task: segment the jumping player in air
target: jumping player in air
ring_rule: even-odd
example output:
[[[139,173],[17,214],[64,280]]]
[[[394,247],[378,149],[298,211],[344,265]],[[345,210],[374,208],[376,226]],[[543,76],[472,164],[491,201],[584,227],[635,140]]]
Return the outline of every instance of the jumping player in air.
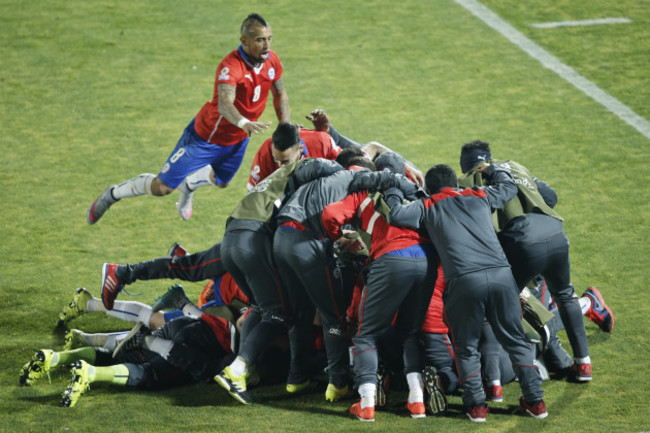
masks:
[[[158,175],[147,173],[141,174],[118,185],[110,185],[89,207],[87,218],[89,224],[96,224],[109,207],[121,199],[143,195],[164,196],[179,188],[178,212],[183,221],[191,218],[193,191],[200,186],[213,185],[226,188],[241,164],[250,136],[255,133],[263,132],[271,123],[257,121],[265,109],[269,91],[273,93],[273,103],[279,122],[290,122],[290,112],[288,96],[282,80],[283,67],[276,53],[270,49],[272,41],[271,25],[258,14],[250,14],[243,22],[241,29],[240,46],[225,57],[218,66],[213,98],[205,103],[194,119],[189,124]]]

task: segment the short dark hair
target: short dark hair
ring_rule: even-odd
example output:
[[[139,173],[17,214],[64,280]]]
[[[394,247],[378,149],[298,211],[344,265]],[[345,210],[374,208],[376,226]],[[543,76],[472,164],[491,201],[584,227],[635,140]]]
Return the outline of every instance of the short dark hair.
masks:
[[[447,187],[457,187],[458,185],[457,176],[454,170],[449,165],[440,164],[432,167],[428,170],[425,176],[425,182],[428,194],[434,194],[440,192],[441,189]]]
[[[376,156],[373,161],[378,171],[386,170],[394,173],[404,175],[406,174],[405,161],[401,156],[394,152],[388,151],[389,152],[384,152]]]
[[[250,13],[247,17],[243,22],[241,28],[241,32],[243,35],[246,31],[250,31],[250,28],[256,24],[262,25],[264,27],[268,27],[267,21],[260,15],[256,13]]]
[[[358,156],[352,158],[347,161],[347,165],[344,166],[346,169],[352,166],[356,166],[368,169],[372,171],[376,171],[375,164],[368,158],[364,156]]]
[[[474,150],[476,149],[483,150],[489,152],[491,152],[490,145],[489,143],[484,141],[478,140],[474,140],[472,141],[464,144],[461,148],[461,152],[466,151]]]
[[[359,146],[352,145],[343,149],[336,158],[336,162],[338,162],[341,166],[346,167],[348,166],[348,161],[353,158],[358,157],[362,157],[365,155]]]
[[[272,145],[279,151],[284,151],[291,147],[298,145],[301,140],[299,131],[299,127],[295,124],[285,122],[279,123],[272,136]]]

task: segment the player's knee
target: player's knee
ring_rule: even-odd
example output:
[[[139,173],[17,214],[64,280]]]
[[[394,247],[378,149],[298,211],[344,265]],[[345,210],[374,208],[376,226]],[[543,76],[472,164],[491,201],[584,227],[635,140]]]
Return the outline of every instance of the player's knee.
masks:
[[[129,386],[144,388],[149,388],[153,386],[155,381],[155,375],[152,370],[150,366],[137,364],[125,363],[124,365],[128,368],[129,374],[126,385]]]
[[[151,191],[152,195],[157,196],[165,196],[169,194],[173,191],[173,189],[164,184],[157,176],[152,182],[151,187]]]

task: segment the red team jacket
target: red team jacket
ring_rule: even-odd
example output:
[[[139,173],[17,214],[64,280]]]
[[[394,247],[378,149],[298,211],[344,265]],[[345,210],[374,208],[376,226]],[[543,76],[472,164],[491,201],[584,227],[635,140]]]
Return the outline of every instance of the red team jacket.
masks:
[[[325,232],[330,239],[337,240],[342,236],[341,225],[352,223],[355,217],[358,222],[356,226],[368,233],[372,236],[370,255],[371,259],[375,259],[386,253],[419,244],[431,244],[430,239],[411,229],[390,225],[383,216],[374,209],[374,202],[369,196],[366,190],[346,196],[343,200],[327,205],[322,214],[322,221]]]
[[[341,236],[341,226],[350,223],[357,218],[357,226],[372,235],[372,241],[370,253],[371,259],[375,259],[386,253],[418,244],[431,244],[430,240],[413,230],[390,225],[374,208],[374,202],[368,195],[367,190],[349,195],[341,201],[330,204],[324,210],[322,216],[323,225],[326,233],[330,239],[335,240]],[[439,264],[435,290],[430,303],[427,315],[421,329],[425,332],[438,333],[447,333],[447,328],[443,322],[442,308],[443,310],[442,294],[445,284],[441,266]],[[348,316],[352,321],[356,321],[358,314],[358,309],[363,282],[355,287],[352,301],[347,311]]]
[[[207,142],[224,146],[229,146],[239,143],[247,137],[246,131],[230,123],[220,114],[218,104],[218,85],[224,83],[236,86],[236,96],[234,105],[241,114],[251,121],[257,121],[262,114],[266,106],[269,91],[273,83],[281,78],[283,70],[280,60],[276,53],[271,50],[268,58],[259,68],[255,68],[242,57],[241,48],[233,51],[222,60],[217,69],[213,98],[204,104],[195,119],[195,132]]]

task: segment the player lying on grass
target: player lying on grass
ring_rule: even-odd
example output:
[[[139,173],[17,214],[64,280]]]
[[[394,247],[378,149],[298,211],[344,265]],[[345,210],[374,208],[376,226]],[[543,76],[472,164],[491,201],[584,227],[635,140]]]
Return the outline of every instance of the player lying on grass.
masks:
[[[164,388],[209,380],[232,360],[231,339],[231,329],[226,319],[206,313],[197,318],[186,316],[173,320],[152,332],[145,326],[136,326],[131,332],[120,335],[107,334],[102,348],[89,346],[58,352],[46,349],[38,350],[32,358],[20,371],[19,380],[21,385],[30,385],[56,367],[71,365],[72,378],[62,397],[61,405],[72,408],[91,383],[102,383],[143,388]],[[154,305],[153,310],[157,310],[162,305]],[[100,343],[100,338],[96,338],[94,343]]]

